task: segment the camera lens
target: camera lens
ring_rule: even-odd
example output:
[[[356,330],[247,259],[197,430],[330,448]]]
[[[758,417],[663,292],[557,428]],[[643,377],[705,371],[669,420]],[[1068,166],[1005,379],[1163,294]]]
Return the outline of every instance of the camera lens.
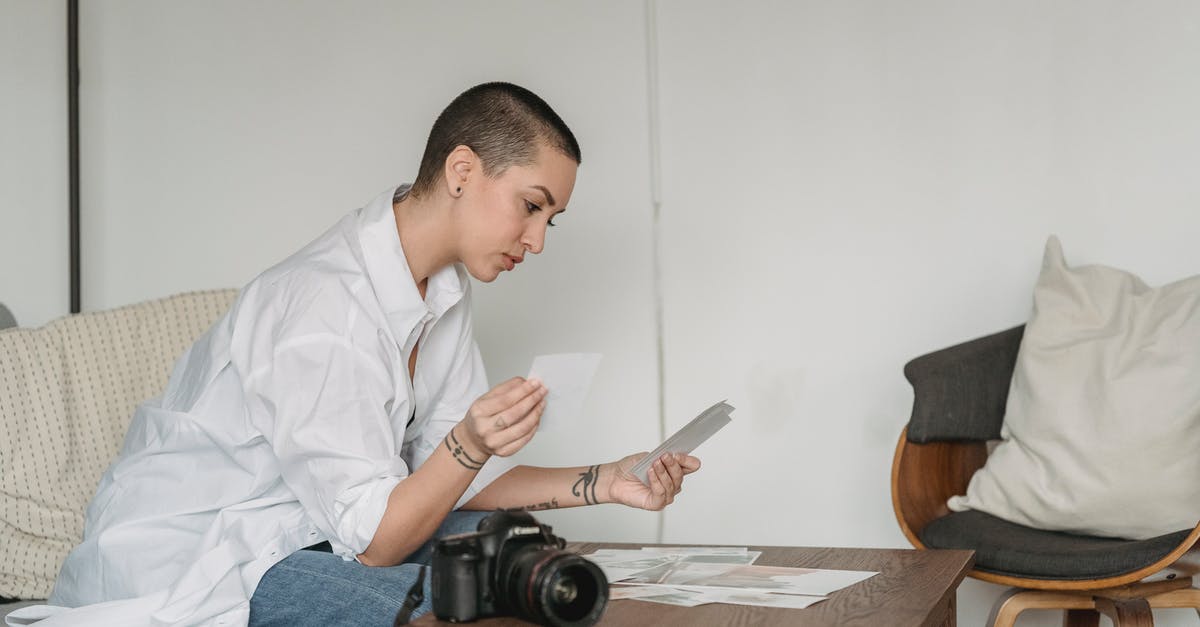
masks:
[[[555,604],[566,605],[574,601],[578,596],[578,588],[573,580],[562,577],[558,577],[553,583],[551,593],[552,600]]]
[[[555,549],[529,547],[514,554],[509,568],[499,583],[508,605],[516,616],[532,622],[559,627],[592,625],[598,621],[608,601],[608,582],[602,571],[592,562],[574,554]]]

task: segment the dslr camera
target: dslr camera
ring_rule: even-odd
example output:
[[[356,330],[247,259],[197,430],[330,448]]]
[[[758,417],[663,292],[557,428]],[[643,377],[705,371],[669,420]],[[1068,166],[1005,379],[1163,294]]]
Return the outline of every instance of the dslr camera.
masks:
[[[436,540],[432,562],[432,608],[438,619],[454,622],[467,622],[493,616],[513,616],[542,625],[563,626],[587,626],[599,621],[608,600],[608,580],[596,564],[564,549],[566,541],[553,535],[551,526],[540,524],[528,512],[499,510],[482,519],[476,532],[445,536]]]

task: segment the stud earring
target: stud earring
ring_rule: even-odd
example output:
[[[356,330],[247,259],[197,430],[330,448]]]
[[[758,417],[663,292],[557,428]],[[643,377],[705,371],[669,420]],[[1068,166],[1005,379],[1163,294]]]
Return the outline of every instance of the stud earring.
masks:
[[[461,193],[462,191],[461,187],[457,187],[456,189],[456,193]]]

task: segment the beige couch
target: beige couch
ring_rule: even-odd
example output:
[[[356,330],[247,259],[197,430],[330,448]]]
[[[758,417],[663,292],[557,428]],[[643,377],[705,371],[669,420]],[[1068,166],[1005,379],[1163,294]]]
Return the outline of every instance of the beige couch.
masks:
[[[178,356],[228,309],[236,294],[236,289],[187,293],[114,309],[63,317],[37,329],[13,328],[0,331],[0,597],[0,601],[47,598],[64,557],[81,540],[84,511],[104,470],[118,451],[135,405],[160,393]],[[16,606],[0,604],[0,617]]]

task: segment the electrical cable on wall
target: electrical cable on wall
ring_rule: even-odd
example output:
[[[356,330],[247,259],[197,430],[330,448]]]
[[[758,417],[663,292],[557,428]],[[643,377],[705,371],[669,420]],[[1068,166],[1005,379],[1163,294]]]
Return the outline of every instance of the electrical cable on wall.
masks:
[[[80,313],[81,307],[80,214],[80,197],[79,120],[78,4],[78,0],[67,0],[67,31],[68,53],[67,57],[68,97],[69,156],[69,288],[70,314]]]

